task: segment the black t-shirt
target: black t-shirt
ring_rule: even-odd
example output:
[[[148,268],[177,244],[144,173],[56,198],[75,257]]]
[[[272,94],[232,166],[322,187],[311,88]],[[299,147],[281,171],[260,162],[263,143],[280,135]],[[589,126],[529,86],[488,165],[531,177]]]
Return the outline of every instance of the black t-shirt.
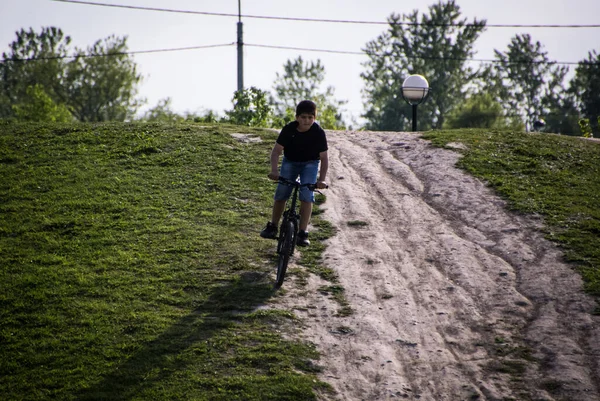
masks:
[[[326,135],[324,130],[315,122],[307,132],[300,132],[296,129],[299,125],[297,121],[293,121],[285,126],[281,131],[276,142],[284,147],[284,156],[291,161],[299,162],[319,160],[321,152],[328,150]]]

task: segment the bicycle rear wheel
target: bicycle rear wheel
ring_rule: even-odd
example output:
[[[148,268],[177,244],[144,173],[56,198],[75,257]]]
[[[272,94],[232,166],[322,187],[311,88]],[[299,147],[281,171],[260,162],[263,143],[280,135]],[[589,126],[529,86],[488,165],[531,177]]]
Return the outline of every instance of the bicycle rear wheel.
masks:
[[[275,288],[280,288],[283,283],[289,260],[293,250],[294,230],[294,225],[292,221],[284,220],[280,229],[280,236],[278,246],[278,252],[279,254],[277,270]]]

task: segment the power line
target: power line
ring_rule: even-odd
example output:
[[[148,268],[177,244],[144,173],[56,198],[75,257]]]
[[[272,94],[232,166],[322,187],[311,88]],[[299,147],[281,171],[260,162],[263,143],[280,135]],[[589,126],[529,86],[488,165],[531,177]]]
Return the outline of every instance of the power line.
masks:
[[[261,19],[274,20],[304,22],[336,23],[349,24],[378,25],[390,25],[390,22],[357,20],[322,19],[310,18],[268,16],[210,12],[149,7],[123,5],[74,0],[51,0],[57,2],[118,8],[163,12],[178,13],[201,15],[227,17]],[[600,24],[486,24],[485,27],[492,28],[589,28],[600,28]],[[442,27],[459,26],[459,24],[446,24],[424,23],[402,22],[395,22],[394,25],[417,26],[435,26]],[[479,26],[476,24],[463,24],[464,27],[471,26]]]
[[[581,62],[545,61],[524,60],[518,61],[509,61],[494,59],[483,59],[465,58],[443,57],[411,56],[405,56],[406,58],[411,59],[437,60],[458,61],[468,61],[484,63],[524,64],[546,64],[569,65],[577,65]],[[282,46],[268,45],[245,43],[244,46],[275,49],[288,50],[304,51],[328,53],[355,55],[360,55],[367,56],[367,52],[345,51],[331,50],[323,49]]]
[[[237,43],[231,42],[232,43],[184,47],[146,50],[123,52],[115,52],[104,54],[85,54],[58,56],[42,57],[35,57],[20,59],[10,59],[0,60],[0,63],[5,62],[19,62],[38,61],[60,59],[72,59],[80,57],[84,58],[101,57],[107,57],[123,55],[169,52],[203,49],[232,46]],[[405,56],[406,58],[411,59],[461,61],[487,63],[522,64],[545,64],[568,65],[579,65],[580,62],[554,61],[535,61],[531,60],[513,61],[509,61],[494,59],[487,59],[465,58],[443,57],[411,56]],[[244,43],[245,46],[251,47],[282,50],[289,50],[351,55],[369,56],[365,51],[349,51],[325,49],[272,45]]]
[[[366,55],[366,52],[349,51],[329,50],[325,49],[305,48],[287,46],[267,45],[256,44],[244,43],[245,46],[254,47],[285,50],[309,51],[313,52],[330,53],[340,54],[355,55]]]
[[[173,48],[169,48],[145,50],[122,52],[113,52],[102,54],[82,54],[58,56],[36,57],[17,59],[11,59],[7,58],[3,60],[0,60],[0,62],[7,62],[12,61],[16,62],[39,61],[45,60],[68,59],[82,58],[105,57],[109,57],[123,55],[142,54],[151,53],[168,52],[192,50],[213,48],[220,47],[232,46],[236,43],[230,42],[232,43],[209,45],[196,46]]]

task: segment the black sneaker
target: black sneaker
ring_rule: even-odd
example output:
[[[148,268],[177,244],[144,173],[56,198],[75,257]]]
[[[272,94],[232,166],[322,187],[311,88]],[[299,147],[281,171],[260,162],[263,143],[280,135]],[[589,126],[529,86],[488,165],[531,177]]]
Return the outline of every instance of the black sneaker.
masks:
[[[264,238],[272,239],[276,239],[278,230],[276,225],[271,222],[268,222],[265,228],[260,232],[260,236]]]
[[[308,232],[304,231],[299,231],[297,237],[297,245],[305,247],[310,245],[310,241],[308,239]]]

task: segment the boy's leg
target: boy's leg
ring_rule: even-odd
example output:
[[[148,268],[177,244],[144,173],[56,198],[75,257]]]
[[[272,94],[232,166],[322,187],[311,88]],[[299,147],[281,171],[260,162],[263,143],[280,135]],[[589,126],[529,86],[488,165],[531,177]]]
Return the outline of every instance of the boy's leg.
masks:
[[[286,202],[285,200],[281,201],[275,200],[272,213],[272,221],[268,222],[265,228],[261,231],[260,236],[264,238],[275,239],[277,238],[277,234],[278,230],[277,226],[285,208]]]
[[[277,227],[280,219],[284,212],[287,200],[292,193],[292,187],[279,183],[276,190],[271,222]],[[280,176],[291,181],[295,180],[299,173],[298,168],[294,163],[289,161],[284,156],[280,169]]]
[[[271,222],[276,226],[280,225],[279,224],[279,221],[285,209],[286,201],[287,200],[275,200],[274,203],[272,214],[272,218]]]
[[[297,240],[297,246],[309,246],[310,242],[308,239],[308,233],[307,229],[310,219],[312,211],[313,204],[312,202],[300,201],[300,215],[299,230]]]
[[[311,217],[314,199],[314,193],[305,188],[300,190],[300,217],[299,230],[305,232],[306,232]],[[300,174],[300,179],[302,183],[315,183],[317,177],[319,161],[315,161],[307,162]]]
[[[261,237],[276,239],[278,229],[279,221],[284,212],[287,200],[292,192],[292,188],[290,186],[279,183],[275,192],[271,221],[267,223],[267,225],[260,233]],[[281,176],[290,180],[295,179],[298,173],[295,170],[294,164],[287,161],[284,156],[280,170],[280,176]]]
[[[307,202],[301,201],[300,213],[300,217],[299,230],[302,231],[307,231],[307,229],[310,219],[312,212],[313,203],[311,202]]]

